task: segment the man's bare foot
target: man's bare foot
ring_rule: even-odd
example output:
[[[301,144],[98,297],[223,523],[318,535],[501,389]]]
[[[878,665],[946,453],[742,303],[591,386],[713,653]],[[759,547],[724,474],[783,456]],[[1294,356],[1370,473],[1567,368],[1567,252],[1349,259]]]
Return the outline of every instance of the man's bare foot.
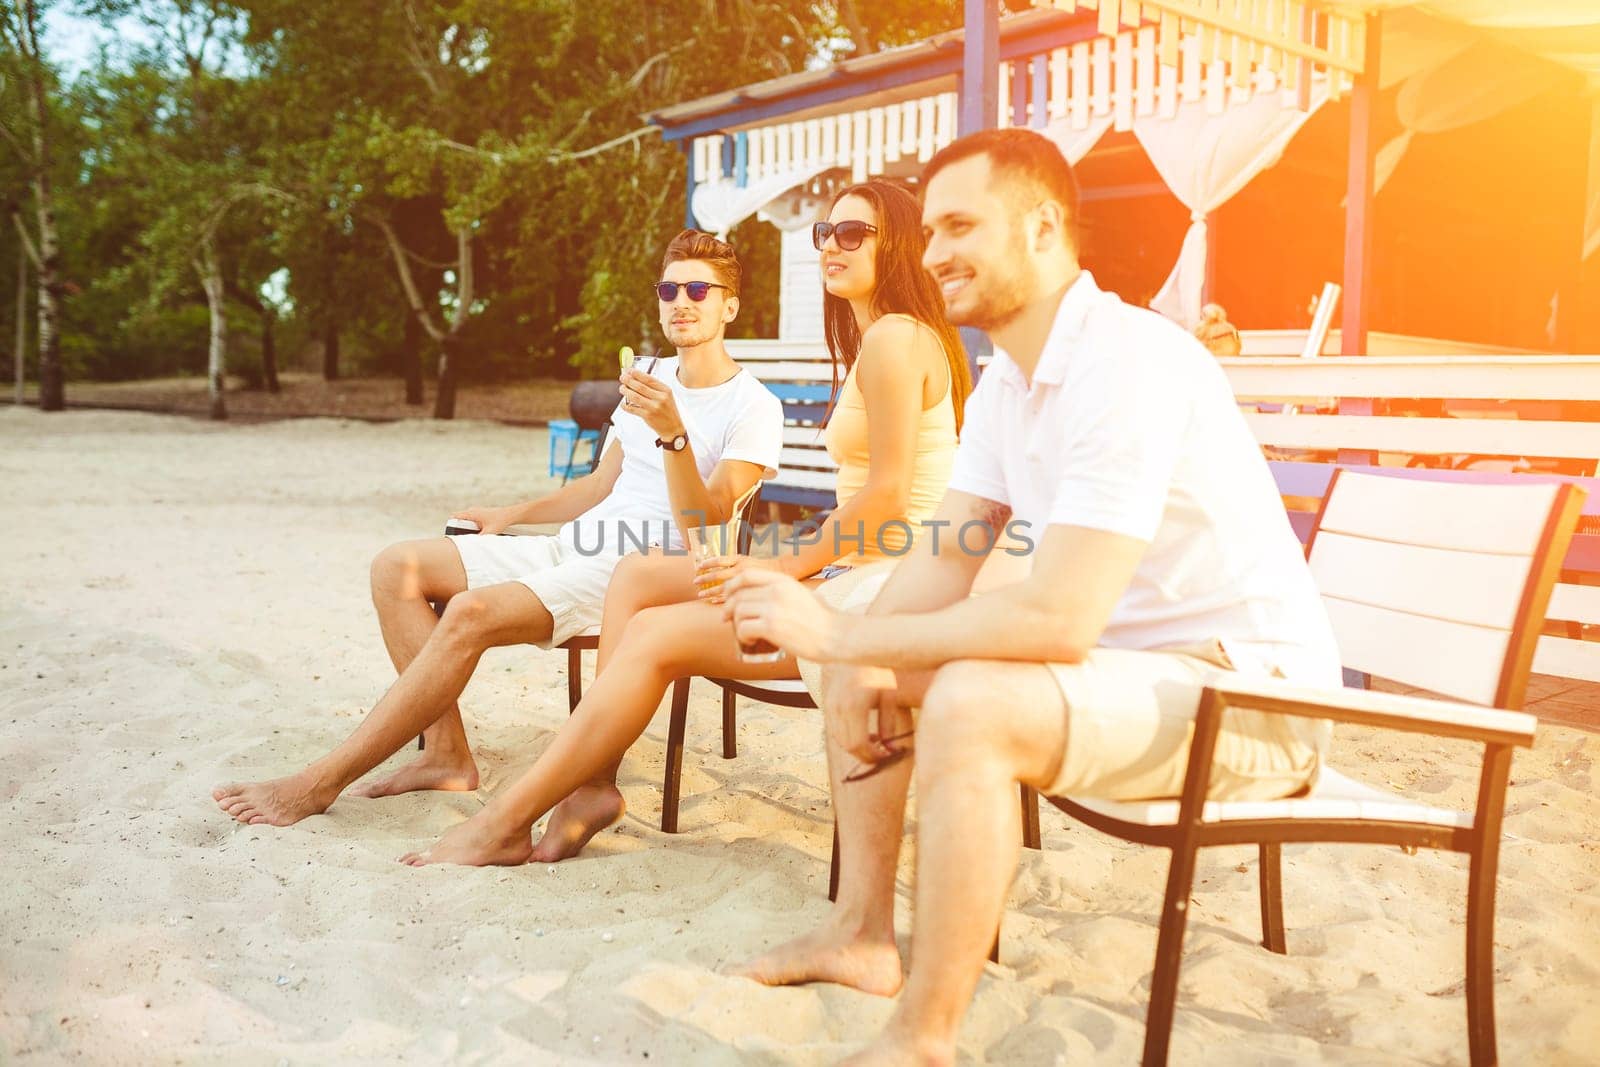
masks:
[[[896,995],[904,981],[899,951],[893,940],[869,939],[857,934],[846,934],[829,925],[818,930],[789,942],[742,965],[730,969],[729,973],[748,978],[766,985],[792,985],[818,981],[840,984],[873,994],[888,997]]]
[[[351,795],[369,798],[389,797],[415,791],[474,791],[479,786],[479,772],[470,753],[451,754],[437,753],[430,746],[415,760],[388,776],[357,785],[350,790]]]
[[[213,790],[213,797],[220,809],[241,823],[289,826],[309,816],[324,813],[337,797],[337,793],[329,795],[325,787],[302,774],[252,783],[229,783]]]
[[[883,1033],[873,1043],[842,1062],[841,1067],[948,1067],[956,1060],[953,1046],[939,1042],[917,1041],[897,1034],[891,1029]]]
[[[577,855],[596,834],[617,822],[627,809],[624,799],[614,784],[604,786],[584,785],[573,791],[552,810],[545,831],[534,847],[532,856],[537,862],[552,863]]]
[[[403,855],[399,861],[413,867],[441,863],[475,866],[501,865],[514,866],[526,863],[532,858],[531,834],[526,827],[514,827],[507,831],[495,825],[493,820],[480,813],[450,830],[432,848]]]

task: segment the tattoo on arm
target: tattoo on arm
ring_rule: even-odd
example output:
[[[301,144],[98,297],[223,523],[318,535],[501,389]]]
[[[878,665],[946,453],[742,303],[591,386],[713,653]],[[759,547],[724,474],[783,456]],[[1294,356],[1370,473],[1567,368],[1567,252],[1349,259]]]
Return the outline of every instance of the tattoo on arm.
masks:
[[[989,527],[997,537],[1005,529],[1013,514],[1011,507],[995,501],[983,500],[976,519]]]

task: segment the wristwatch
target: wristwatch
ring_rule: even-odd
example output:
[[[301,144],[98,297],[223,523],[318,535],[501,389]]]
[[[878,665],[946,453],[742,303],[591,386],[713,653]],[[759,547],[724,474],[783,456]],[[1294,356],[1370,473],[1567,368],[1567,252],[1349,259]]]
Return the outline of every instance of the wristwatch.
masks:
[[[681,452],[687,447],[688,441],[687,434],[679,433],[668,439],[656,438],[655,445],[666,450],[674,452]]]

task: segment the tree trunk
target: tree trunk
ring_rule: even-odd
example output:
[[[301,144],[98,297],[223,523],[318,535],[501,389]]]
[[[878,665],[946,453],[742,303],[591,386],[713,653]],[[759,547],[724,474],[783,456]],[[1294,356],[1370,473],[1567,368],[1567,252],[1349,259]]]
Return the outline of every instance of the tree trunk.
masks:
[[[261,321],[261,362],[263,381],[269,393],[275,395],[281,392],[276,359],[275,338],[276,310],[264,303],[260,311]]]
[[[434,417],[440,419],[453,419],[455,412],[456,390],[456,370],[454,354],[457,350],[457,337],[450,333],[440,340]]]
[[[340,343],[338,321],[331,318],[324,324],[323,341],[323,376],[326,381],[337,381],[339,377]]]
[[[216,257],[212,239],[207,237],[202,245],[202,259],[195,265],[200,274],[210,313],[210,336],[208,366],[208,377],[210,401],[210,419],[223,420],[227,418],[224,393],[227,351],[227,321],[225,285],[221,269]]]
[[[419,406],[424,403],[424,393],[422,373],[422,348],[423,331],[415,316],[408,314],[405,319],[401,356],[403,370],[405,381],[405,404]]]
[[[24,402],[26,373],[25,368],[27,332],[27,287],[29,262],[25,246],[19,246],[19,261],[14,358],[15,366],[15,403],[19,408]]]
[[[43,60],[37,52],[36,36],[29,77],[30,88],[29,99],[33,122],[34,162],[37,168],[31,183],[35,198],[39,234],[38,303],[37,343],[39,356],[40,406],[44,412],[64,409],[64,378],[60,358],[59,322],[60,276],[60,249],[55,217],[51,179],[51,157],[47,126],[48,114],[44,99]],[[34,11],[31,3],[28,8],[28,33],[34,34]]]

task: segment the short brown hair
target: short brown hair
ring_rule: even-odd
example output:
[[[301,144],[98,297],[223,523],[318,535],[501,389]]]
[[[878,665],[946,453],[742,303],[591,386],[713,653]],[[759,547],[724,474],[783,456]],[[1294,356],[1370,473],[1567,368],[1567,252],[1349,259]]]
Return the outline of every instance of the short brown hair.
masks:
[[[711,267],[717,281],[728,287],[734,296],[739,295],[742,273],[735,249],[732,245],[710,234],[694,229],[684,229],[668,245],[663,257],[662,266],[663,271],[672,263],[685,260],[697,260],[705,262]]]
[[[924,188],[940,170],[957,162],[981,155],[987,157],[993,174],[1014,181],[1019,179],[1033,185],[1047,196],[1059,202],[1068,213],[1068,235],[1074,247],[1079,247],[1079,186],[1072,167],[1056,144],[1041,134],[1026,128],[1007,128],[980,131],[957,139],[934,155],[923,170],[922,183]]]

